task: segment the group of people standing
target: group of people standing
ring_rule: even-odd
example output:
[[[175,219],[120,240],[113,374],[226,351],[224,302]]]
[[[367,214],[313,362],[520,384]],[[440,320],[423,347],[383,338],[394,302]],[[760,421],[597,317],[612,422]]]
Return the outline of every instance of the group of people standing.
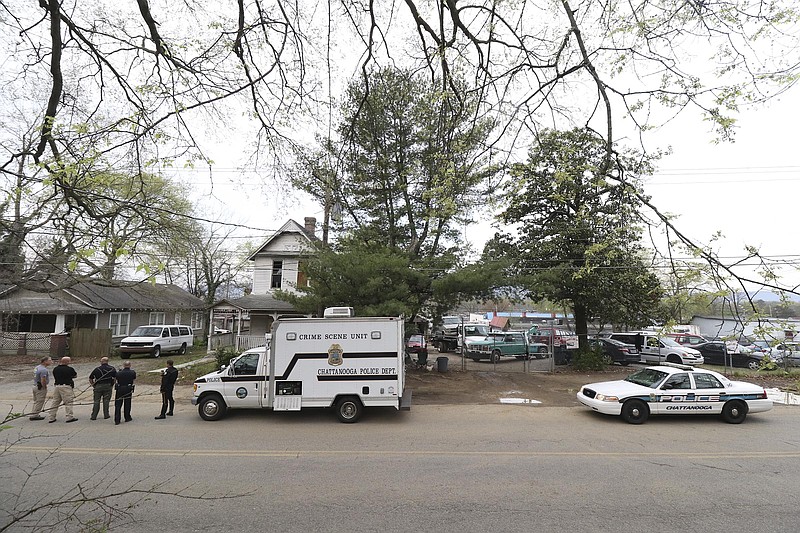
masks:
[[[49,368],[53,362],[50,357],[44,357],[35,369],[33,394],[34,404],[29,420],[45,420],[43,413],[48,413],[48,423],[56,422],[59,406],[64,405],[67,424],[79,420],[74,415],[73,407],[75,398],[74,383],[77,373],[70,365],[71,361],[70,357],[63,357],[51,372]],[[127,360],[123,362],[123,367],[119,370],[108,364],[108,357],[102,357],[99,365],[89,374],[89,381],[93,389],[93,407],[90,419],[96,421],[102,404],[104,419],[110,419],[110,406],[112,392],[116,392],[114,399],[114,416],[115,424],[132,421],[131,408],[133,395],[135,388],[136,372],[131,367],[131,362]],[[162,371],[161,387],[162,403],[161,414],[154,419],[164,419],[168,416],[173,416],[174,404],[173,391],[179,373],[172,360],[168,360],[166,369]],[[53,392],[50,407],[44,410],[52,372]]]

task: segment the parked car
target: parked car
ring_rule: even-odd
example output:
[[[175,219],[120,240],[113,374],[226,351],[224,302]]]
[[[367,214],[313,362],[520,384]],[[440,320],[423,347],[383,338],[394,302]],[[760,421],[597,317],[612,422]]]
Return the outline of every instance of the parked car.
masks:
[[[700,335],[685,333],[669,333],[665,335],[671,338],[679,344],[684,345],[692,346],[693,347],[698,344],[704,343],[710,341],[704,337]]]
[[[498,362],[501,357],[513,356],[519,359],[525,359],[531,357],[546,357],[548,349],[546,345],[536,343],[529,344],[525,332],[506,331],[508,332],[490,332],[488,336],[481,340],[466,343],[465,356],[474,360],[488,359],[493,362]]]
[[[780,365],[791,366],[800,366],[800,342],[789,341],[785,341],[775,345],[771,350],[769,354],[772,360]]]
[[[427,363],[428,353],[427,341],[424,335],[418,334],[410,336],[406,343],[406,352],[409,354],[416,354],[418,363],[423,364]]]
[[[748,346],[753,352],[765,354],[763,353],[770,353],[771,347],[768,341],[764,340],[755,340]]]
[[[725,365],[735,367],[749,368],[753,370],[759,369],[763,355],[754,352],[736,351],[729,351],[727,343],[720,341],[711,341],[704,343],[695,345],[694,349],[698,350],[702,355],[706,364]]]
[[[582,386],[576,395],[579,402],[600,413],[619,416],[630,424],[643,424],[651,414],[719,414],[728,423],[737,424],[743,422],[747,414],[767,411],[772,408],[772,403],[763,387],[750,383],[730,380],[717,372],[705,369],[698,369],[685,365],[664,364],[645,368],[622,380],[593,383]]]
[[[655,363],[666,362],[692,365],[703,364],[703,358],[697,350],[687,346],[682,346],[669,337],[660,337],[654,332],[640,331],[642,332],[607,333],[602,335],[640,348],[641,361],[645,363]]]
[[[130,336],[123,338],[119,349],[122,356],[134,354],[149,354],[157,358],[163,353],[175,352],[181,355],[186,353],[187,347],[193,344],[193,331],[191,327],[184,325],[149,325],[137,327]]]
[[[599,349],[610,359],[612,363],[618,363],[622,366],[626,366],[633,362],[637,364],[640,360],[640,355],[635,346],[633,345],[609,338],[590,338],[589,343],[590,347]]]
[[[555,349],[561,347],[569,349],[577,349],[579,345],[579,341],[577,335],[567,330],[551,326],[541,326],[535,325],[528,330],[528,340],[532,343],[538,343],[553,347]]]

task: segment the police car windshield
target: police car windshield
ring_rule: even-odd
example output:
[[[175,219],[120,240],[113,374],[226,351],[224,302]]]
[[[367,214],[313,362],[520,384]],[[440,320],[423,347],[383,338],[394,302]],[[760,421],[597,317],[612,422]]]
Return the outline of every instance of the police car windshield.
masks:
[[[661,381],[667,376],[667,373],[654,369],[646,368],[626,378],[625,381],[651,388],[656,388]]]

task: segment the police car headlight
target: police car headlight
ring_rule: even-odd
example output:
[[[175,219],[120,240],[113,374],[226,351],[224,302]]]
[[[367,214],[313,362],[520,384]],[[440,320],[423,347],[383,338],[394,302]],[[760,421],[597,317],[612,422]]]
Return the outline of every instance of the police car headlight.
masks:
[[[597,394],[594,398],[600,401],[615,402],[620,400],[617,396],[613,396],[601,394]]]

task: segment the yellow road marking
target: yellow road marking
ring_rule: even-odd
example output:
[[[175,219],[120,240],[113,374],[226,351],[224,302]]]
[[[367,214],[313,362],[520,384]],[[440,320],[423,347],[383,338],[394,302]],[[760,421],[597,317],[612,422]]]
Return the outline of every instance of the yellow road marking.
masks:
[[[6,451],[11,452],[74,454],[131,455],[166,456],[258,457],[339,456],[355,457],[360,456],[385,456],[389,455],[400,456],[445,456],[543,457],[567,457],[646,458],[656,457],[728,459],[757,458],[800,458],[800,451],[792,452],[763,451],[759,452],[618,452],[571,451],[567,452],[527,451],[454,451],[430,450],[425,451],[391,450],[196,450],[117,448],[94,448],[60,447],[54,448],[42,446],[11,446]]]

